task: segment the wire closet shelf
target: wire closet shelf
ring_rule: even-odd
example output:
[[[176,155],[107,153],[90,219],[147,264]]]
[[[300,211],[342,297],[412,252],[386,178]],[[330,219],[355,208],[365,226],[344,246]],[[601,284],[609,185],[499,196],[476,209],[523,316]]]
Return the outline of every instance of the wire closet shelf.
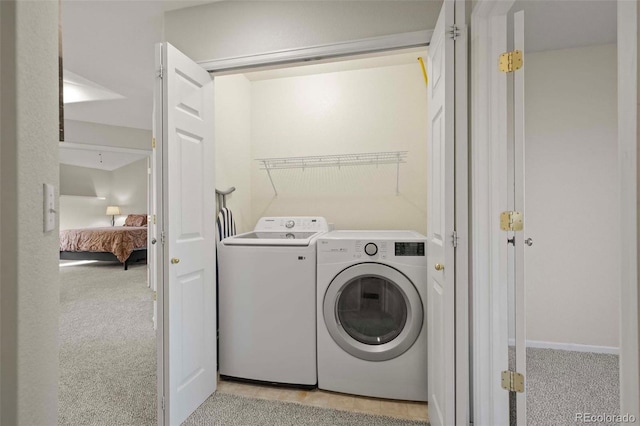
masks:
[[[339,169],[343,167],[364,165],[375,166],[389,164],[395,164],[397,168],[396,171],[396,194],[399,194],[399,169],[401,164],[406,162],[408,151],[391,151],[389,152],[357,153],[351,154],[325,155],[293,157],[265,158],[256,159],[260,164],[260,169],[266,171],[275,194],[278,195],[278,193],[271,174],[271,170],[294,169],[300,169],[324,167],[336,167]]]

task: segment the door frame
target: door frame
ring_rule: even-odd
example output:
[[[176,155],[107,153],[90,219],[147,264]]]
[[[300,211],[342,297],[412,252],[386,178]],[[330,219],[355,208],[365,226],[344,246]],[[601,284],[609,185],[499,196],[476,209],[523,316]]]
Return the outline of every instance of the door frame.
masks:
[[[473,225],[471,240],[473,291],[472,311],[473,315],[473,417],[476,424],[508,424],[508,393],[500,388],[500,373],[507,365],[507,330],[506,246],[499,225],[499,213],[507,209],[507,188],[504,179],[507,175],[506,76],[496,72],[497,56],[507,50],[507,36],[506,15],[516,0],[478,0],[472,13],[471,116],[473,143],[471,153],[471,218]],[[636,2],[618,0],[618,137],[620,173],[620,250],[626,256],[621,256],[621,310],[620,377],[621,413],[629,413],[639,418],[640,382],[638,369],[639,349],[638,237],[637,126],[638,76],[637,72],[638,26],[638,8]]]
[[[155,319],[156,323],[156,354],[157,364],[156,368],[157,382],[156,396],[157,400],[156,408],[157,424],[161,426],[171,423],[165,408],[165,377],[169,377],[169,372],[165,365],[165,355],[169,353],[169,348],[165,345],[164,330],[165,326],[164,321],[165,298],[164,291],[164,271],[165,267],[164,244],[164,233],[157,225],[164,223],[164,208],[160,207],[155,212],[154,222],[152,226],[156,229],[154,233],[158,239],[152,271],[155,277],[156,305]],[[154,46],[155,70],[154,91],[153,132],[153,138],[156,142],[153,151],[156,166],[154,178],[155,182],[154,191],[154,201],[157,206],[159,200],[163,200],[162,192],[164,184],[163,179],[165,169],[164,154],[162,143],[164,137],[163,128],[164,119],[163,114],[164,96],[162,74],[162,43],[158,43]]]
[[[456,85],[456,126],[456,219],[458,245],[456,254],[455,345],[456,358],[455,363],[455,397],[456,424],[467,426],[470,418],[469,323],[469,283],[468,276],[469,249],[468,179],[467,90],[467,16],[465,12],[466,0],[446,0],[456,2],[456,24],[460,30],[460,36],[456,41]],[[211,73],[222,75],[226,73],[265,66],[276,66],[308,60],[331,59],[347,56],[421,46],[428,46],[432,31],[417,31],[331,44],[216,60],[197,62]],[[163,425],[165,421],[163,411],[163,376],[169,372],[163,370],[163,362],[158,365],[158,424]],[[157,132],[154,137],[159,140],[162,135],[161,124],[162,115],[161,111],[154,111]],[[157,340],[157,350],[162,351],[161,358],[166,348],[160,331]],[[158,291],[157,299],[158,309],[163,309],[164,302],[162,292]],[[158,278],[162,276],[163,265],[159,263],[157,274]],[[162,152],[156,152],[158,164],[162,164]],[[161,85],[161,81],[158,77],[155,85]],[[158,331],[162,327],[158,323]]]
[[[618,141],[620,177],[619,187],[620,193],[620,235],[621,305],[620,328],[620,386],[621,414],[629,413],[640,419],[640,381],[639,366],[640,354],[639,317],[638,312],[640,305],[638,286],[638,185],[637,177],[638,145],[638,69],[637,65],[638,51],[638,27],[640,18],[637,1],[618,0],[617,32],[618,70]]]

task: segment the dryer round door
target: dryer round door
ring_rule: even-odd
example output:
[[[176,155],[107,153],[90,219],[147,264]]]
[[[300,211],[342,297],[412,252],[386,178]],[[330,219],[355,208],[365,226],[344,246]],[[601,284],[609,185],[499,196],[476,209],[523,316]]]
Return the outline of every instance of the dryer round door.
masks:
[[[383,361],[392,359],[406,352],[418,338],[423,324],[423,303],[417,290],[411,281],[403,274],[392,267],[376,263],[363,263],[349,267],[338,274],[331,282],[324,296],[323,313],[325,324],[334,341],[345,351],[360,359],[372,361]]]

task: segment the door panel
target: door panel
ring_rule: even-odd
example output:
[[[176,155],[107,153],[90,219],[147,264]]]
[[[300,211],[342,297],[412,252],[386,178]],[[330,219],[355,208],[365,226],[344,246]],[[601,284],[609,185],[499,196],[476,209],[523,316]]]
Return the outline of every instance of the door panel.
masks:
[[[213,120],[213,82],[207,72],[168,43],[163,48],[163,134],[162,203],[163,208],[162,224],[165,234],[164,254],[161,259],[163,263],[163,307],[164,369],[165,423],[180,424],[216,390],[216,369],[215,320],[216,316],[215,247],[214,222],[215,218]]]
[[[429,172],[428,189],[428,242],[427,251],[428,273],[428,374],[430,419],[433,426],[455,424],[455,404],[454,285],[455,260],[452,239],[454,228],[454,40],[446,34],[454,22],[454,2],[445,0],[432,36],[428,56],[428,73],[430,77],[428,89],[429,121],[429,132],[427,151]]]

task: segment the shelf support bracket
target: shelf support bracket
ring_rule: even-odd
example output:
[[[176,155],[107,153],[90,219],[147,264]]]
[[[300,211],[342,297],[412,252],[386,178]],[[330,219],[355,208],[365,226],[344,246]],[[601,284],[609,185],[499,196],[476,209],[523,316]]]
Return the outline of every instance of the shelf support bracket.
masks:
[[[275,196],[278,196],[278,194],[270,172],[270,168],[268,163],[266,162],[268,161],[263,161],[263,164],[267,173],[271,184],[274,191]]]

